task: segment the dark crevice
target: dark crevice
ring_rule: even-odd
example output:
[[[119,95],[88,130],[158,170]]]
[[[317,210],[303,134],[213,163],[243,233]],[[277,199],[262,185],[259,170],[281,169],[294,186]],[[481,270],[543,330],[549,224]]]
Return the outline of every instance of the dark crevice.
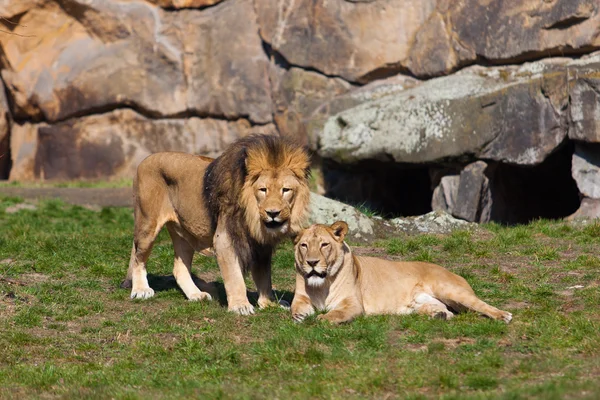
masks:
[[[174,13],[182,11],[205,11],[209,9],[214,8],[226,2],[228,0],[223,0],[214,4],[196,7],[187,7],[181,8],[162,6],[158,6],[156,7],[160,8],[166,12],[173,13]]]
[[[273,60],[276,65],[286,70],[293,68],[298,68],[308,72],[312,72],[317,73],[325,77],[333,79],[339,79],[353,85],[360,85],[360,82],[354,81],[349,80],[339,75],[335,75],[327,74],[313,67],[307,66],[302,66],[290,63],[281,53],[276,50],[267,42],[261,38],[263,48],[269,59]]]
[[[560,46],[555,48],[537,51],[533,51],[525,52],[515,56],[507,58],[490,59],[478,54],[475,60],[464,60],[456,66],[446,73],[442,71],[435,74],[414,74],[411,70],[407,74],[410,76],[424,81],[435,78],[452,75],[466,68],[474,66],[479,66],[488,68],[493,67],[517,67],[526,63],[536,62],[555,57],[569,58],[575,60],[599,50],[600,46],[585,46],[578,48],[573,48],[569,46]]]
[[[364,75],[358,78],[358,83],[366,84],[374,81],[379,80],[390,78],[394,76],[400,75],[404,75],[416,79],[421,79],[416,75],[408,68],[403,66],[399,63],[395,64],[387,65],[376,69],[371,71]]]
[[[565,30],[570,28],[583,22],[588,20],[590,16],[586,17],[573,16],[554,23],[548,26],[541,28],[547,30]]]
[[[3,78],[0,73],[0,84],[4,92],[3,94],[6,100],[6,104],[7,108],[6,113],[7,135],[0,143],[0,179],[3,180],[8,179],[12,166],[12,158],[10,144],[13,120],[12,119],[10,97],[9,92]],[[5,60],[2,48],[0,48],[0,71],[5,68]]]
[[[268,125],[271,121],[264,123],[257,123],[253,121],[246,115],[239,115],[234,117],[230,117],[219,114],[214,114],[203,112],[196,110],[186,110],[178,113],[167,115],[162,115],[152,110],[147,109],[136,104],[131,104],[114,103],[85,109],[71,114],[66,117],[50,121],[42,118],[35,119],[31,118],[15,118],[15,122],[19,124],[28,123],[38,123],[57,124],[73,120],[74,119],[87,117],[104,114],[119,110],[131,110],[149,120],[163,120],[186,119],[194,117],[202,119],[211,119],[231,122],[235,122],[241,120],[248,120],[252,126],[263,126]]]

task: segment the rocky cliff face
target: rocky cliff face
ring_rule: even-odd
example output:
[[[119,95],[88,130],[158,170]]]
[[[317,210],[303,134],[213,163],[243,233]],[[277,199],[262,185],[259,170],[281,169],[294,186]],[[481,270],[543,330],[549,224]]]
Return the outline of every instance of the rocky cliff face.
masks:
[[[153,151],[174,150],[217,156],[232,140],[256,131],[292,136],[309,145],[324,161],[325,186],[330,195],[367,204],[393,215],[440,209],[470,221],[517,221],[537,216],[566,215],[578,210],[578,215],[593,215],[600,206],[600,190],[593,174],[600,174],[596,144],[600,139],[600,75],[600,4],[595,0],[518,1],[488,0],[126,0],[0,0],[0,172],[0,177],[15,180],[95,178],[131,176],[138,162]],[[533,185],[555,176],[564,180],[549,182],[563,189],[563,195],[544,191]],[[548,197],[567,205],[546,214],[529,211],[549,202]]]

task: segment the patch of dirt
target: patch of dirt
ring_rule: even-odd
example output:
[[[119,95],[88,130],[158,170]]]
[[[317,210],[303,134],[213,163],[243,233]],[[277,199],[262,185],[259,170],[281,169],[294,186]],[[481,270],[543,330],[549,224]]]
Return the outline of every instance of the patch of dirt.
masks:
[[[8,214],[13,214],[18,212],[22,210],[36,210],[37,208],[34,204],[26,203],[20,203],[9,206],[4,210]]]
[[[0,187],[0,194],[5,196],[20,197],[26,199],[60,199],[67,203],[83,206],[93,206],[106,207],[110,206],[119,207],[132,207],[133,203],[132,188],[61,188],[57,187],[53,188],[30,188],[8,187]]]
[[[384,249],[380,247],[357,246],[352,246],[352,253],[357,256],[368,256],[381,258],[386,259],[391,259],[390,257]]]
[[[530,303],[522,301],[510,301],[506,303],[505,303],[503,307],[504,308],[508,310],[523,309],[527,309],[531,307]]]

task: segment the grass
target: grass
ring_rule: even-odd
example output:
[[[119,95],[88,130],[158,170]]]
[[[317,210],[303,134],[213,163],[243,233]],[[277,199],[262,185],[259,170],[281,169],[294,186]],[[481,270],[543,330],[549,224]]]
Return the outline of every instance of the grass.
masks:
[[[302,324],[293,324],[288,311],[278,308],[261,310],[253,317],[231,315],[220,302],[194,303],[186,301],[171,277],[172,249],[168,236],[163,231],[154,249],[148,267],[156,296],[148,301],[130,301],[128,291],[118,288],[127,266],[132,237],[132,210],[111,208],[95,211],[54,201],[39,202],[36,209],[7,214],[5,208],[23,201],[15,198],[1,198],[0,209],[0,398],[196,398],[292,398],[523,399],[598,398],[600,394],[600,290],[600,224],[581,226],[541,220],[524,226],[508,227],[491,224],[474,231],[460,231],[447,235],[425,235],[390,239],[355,251],[374,254],[385,258],[434,261],[465,277],[483,300],[514,313],[514,322],[508,325],[467,312],[450,321],[431,320],[420,315],[362,317],[347,325],[331,326],[312,317]],[[293,253],[289,242],[276,251],[272,274],[278,294],[289,299],[293,290]],[[195,256],[195,274],[223,289],[214,258]]]

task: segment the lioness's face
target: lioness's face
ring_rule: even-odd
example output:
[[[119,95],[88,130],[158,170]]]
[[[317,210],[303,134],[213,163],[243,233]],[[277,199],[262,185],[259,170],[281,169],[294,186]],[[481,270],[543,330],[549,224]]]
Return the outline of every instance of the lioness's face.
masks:
[[[343,239],[349,228],[345,222],[339,221],[330,226],[320,225],[313,225],[302,232],[296,240],[295,251],[295,261],[297,271],[305,278],[308,285],[317,287],[323,285],[326,281],[326,277],[335,275],[339,269],[343,261]]]
[[[260,217],[264,226],[268,232],[275,233],[286,233],[289,228],[289,221],[297,190],[301,184],[294,174],[290,171],[266,171],[260,175],[253,185],[253,189],[257,202]]]

